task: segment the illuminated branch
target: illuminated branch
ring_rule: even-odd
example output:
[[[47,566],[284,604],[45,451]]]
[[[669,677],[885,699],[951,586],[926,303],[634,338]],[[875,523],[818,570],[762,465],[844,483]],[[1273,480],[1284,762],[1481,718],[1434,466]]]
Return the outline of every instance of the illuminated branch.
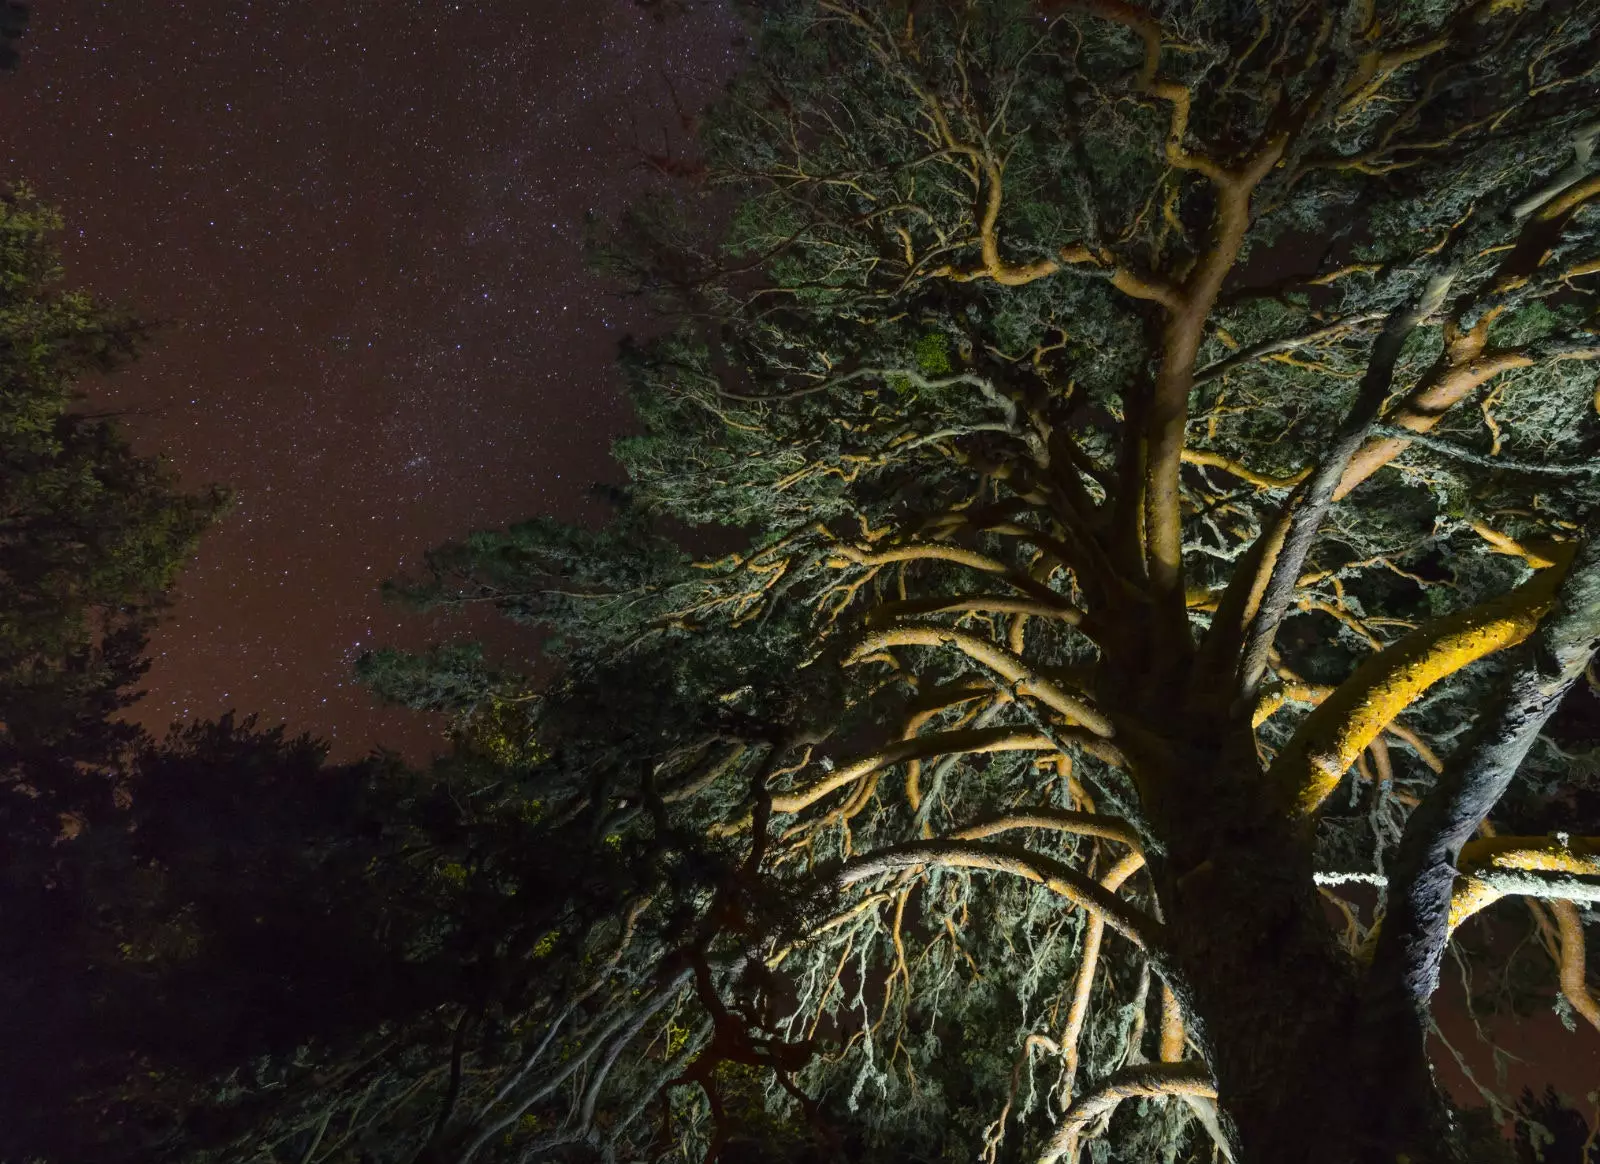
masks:
[[[1087,1017],[1103,939],[1105,923],[1097,914],[1090,914],[1086,928],[1075,987],[1067,1018],[1058,1042],[1064,1059],[1061,1088],[1062,1102],[1070,1106],[1080,1061],[1079,1045]],[[1126,880],[1144,866],[1144,857],[1136,851],[1120,859],[1103,878],[1100,885],[1108,892],[1115,893]]]
[[[1491,653],[1519,643],[1530,635],[1552,603],[1561,571],[1544,570],[1510,593],[1428,623],[1366,660],[1306,718],[1275,761],[1268,780],[1292,811],[1305,817],[1313,813],[1335,789],[1352,762],[1400,712],[1432,685]]]
[[[1213,1100],[1217,1098],[1216,1086],[1204,1065],[1192,1062],[1138,1065],[1118,1072],[1099,1088],[1074,1103],[1064,1116],[1038,1160],[1040,1164],[1052,1164],[1063,1156],[1075,1164],[1078,1138],[1090,1123],[1113,1112],[1124,1099],[1191,1096]]]
[[[1555,915],[1560,937],[1559,978],[1562,992],[1574,1010],[1594,1027],[1600,1031],[1600,1003],[1587,987],[1586,954],[1581,915],[1576,905],[1569,901],[1559,900],[1548,903],[1550,910]]]
[[[867,626],[876,627],[903,618],[931,615],[964,613],[1023,614],[1060,621],[1076,626],[1082,621],[1083,612],[1065,603],[1047,603],[1037,599],[1019,598],[997,595],[972,595],[952,597],[936,597],[889,602],[868,611],[865,621]]]
[[[794,792],[772,797],[772,811],[784,813],[798,813],[833,792],[878,771],[904,762],[951,754],[988,754],[1004,752],[1056,752],[1059,748],[1055,741],[1038,733],[1009,727],[949,731],[918,736],[893,743],[855,762],[837,769],[822,781]]]
[[[1549,837],[1494,836],[1477,838],[1464,844],[1460,852],[1459,867],[1461,874],[1484,876],[1498,872],[1531,872],[1591,876],[1600,875],[1600,837],[1574,837],[1560,835]]]
[[[1360,389],[1335,438],[1311,475],[1297,488],[1283,511],[1259,537],[1266,545],[1254,570],[1260,595],[1248,620],[1237,663],[1235,699],[1253,700],[1281,621],[1289,608],[1310,549],[1349,462],[1361,446],[1386,399],[1401,350],[1415,329],[1442,304],[1456,275],[1453,268],[1431,278],[1416,304],[1392,312],[1375,344]]]
[[[902,646],[953,647],[1005,678],[1019,694],[1030,694],[1071,721],[1106,739],[1113,737],[1114,727],[1107,717],[1064,689],[1053,680],[1036,672],[1018,656],[977,635],[944,627],[898,626],[869,634],[845,659],[846,665],[854,664],[867,656],[889,648]]]
[[[1196,372],[1193,385],[1197,387],[1223,376],[1235,369],[1276,354],[1311,346],[1324,340],[1331,339],[1385,318],[1383,313],[1374,312],[1347,317],[1301,335],[1264,341],[1231,355]]]
[[[1160,927],[1150,916],[1123,902],[1098,883],[1053,858],[1010,845],[935,840],[908,843],[863,856],[848,863],[835,877],[835,886],[842,888],[892,872],[923,866],[970,869],[1011,874],[1040,885],[1098,917],[1140,949],[1150,949]]]
[[[1471,840],[1505,791],[1551,715],[1588,666],[1600,637],[1600,539],[1593,539],[1578,552],[1554,596],[1553,609],[1518,654],[1489,709],[1411,815],[1392,866],[1389,908],[1375,950],[1371,978],[1379,1007],[1422,1006],[1437,987],[1439,965],[1449,933],[1467,916],[1512,887],[1523,873],[1583,878],[1600,872],[1592,842],[1488,837]],[[1534,579],[1555,579],[1560,570],[1551,568]],[[1458,870],[1467,877],[1467,887],[1455,889]]]
[[[1024,811],[1009,813],[963,827],[943,838],[949,840],[981,840],[1009,831],[1024,829],[1052,830],[1116,841],[1130,847],[1135,855],[1139,855],[1140,845],[1137,834],[1130,824],[1114,817],[1048,808],[1037,808]],[[1129,871],[1130,874],[1142,864],[1143,856]],[[1106,884],[1108,889],[1116,889],[1115,885]]]
[[[1001,577],[1042,604],[1053,607],[1058,613],[1055,617],[1064,617],[1075,610],[1046,586],[1016,571],[998,559],[980,552],[947,544],[921,542],[873,551],[846,545],[835,547],[829,565],[837,568],[850,565],[873,567],[913,561],[944,561]]]
[[[1311,469],[1306,468],[1289,477],[1277,477],[1259,473],[1235,461],[1214,452],[1185,448],[1181,457],[1183,463],[1216,468],[1262,488],[1289,488],[1297,485],[1308,477]]]
[[[1416,446],[1464,463],[1488,469],[1537,475],[1558,476],[1592,476],[1600,473],[1600,465],[1586,464],[1564,466],[1532,463],[1481,455],[1453,444],[1387,425],[1374,425],[1372,431],[1378,435],[1404,440]],[[1596,356],[1600,356],[1600,344],[1593,349]]]

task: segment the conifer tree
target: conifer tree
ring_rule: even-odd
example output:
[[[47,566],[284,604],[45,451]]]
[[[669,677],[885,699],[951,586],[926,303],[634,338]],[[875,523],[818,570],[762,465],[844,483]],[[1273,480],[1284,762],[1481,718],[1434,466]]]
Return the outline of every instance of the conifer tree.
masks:
[[[539,520],[441,549],[402,591],[423,604],[485,603],[547,633],[543,674],[461,651],[368,660],[380,691],[451,712],[490,763],[492,796],[528,807],[482,870],[543,926],[468,1037],[422,1054],[432,1074],[389,1084],[389,1160],[667,1159],[1452,1161],[1488,1152],[1438,1090],[1428,1057],[1429,1009],[1448,942],[1482,910],[1525,911],[1545,936],[1567,1015],[1600,1029],[1584,948],[1585,909],[1600,898],[1594,764],[1576,724],[1600,624],[1595,393],[1600,321],[1599,4],[1550,0],[1303,4],[1262,0],[781,0],[758,8],[756,60],[704,123],[705,187],[636,208],[606,242],[611,269],[651,296],[678,326],[623,353],[640,430],[616,449],[629,478],[612,527],[586,532]],[[335,1129],[356,1125],[356,1091],[321,1091],[282,1118]],[[721,539],[742,547],[722,557],[686,550]]]

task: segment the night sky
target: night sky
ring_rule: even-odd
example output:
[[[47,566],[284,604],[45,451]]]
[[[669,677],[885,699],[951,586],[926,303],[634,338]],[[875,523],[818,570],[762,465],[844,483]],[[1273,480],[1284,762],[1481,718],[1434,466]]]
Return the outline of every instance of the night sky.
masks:
[[[193,0],[159,4],[101,0],[36,2],[19,74],[0,80],[0,178],[26,180],[66,214],[68,279],[166,324],[141,363],[91,387],[93,406],[125,409],[139,448],[167,453],[189,484],[229,483],[239,500],[184,575],[174,612],[156,636],[141,717],[153,728],[234,708],[329,738],[339,756],[361,755],[379,741],[419,757],[439,742],[439,725],[412,713],[378,710],[348,676],[352,659],[373,643],[414,645],[456,629],[383,605],[376,588],[430,546],[470,530],[549,512],[570,520],[595,516],[586,486],[613,473],[605,450],[627,423],[612,362],[618,338],[641,321],[581,265],[582,224],[587,211],[614,212],[652,180],[643,158],[685,138],[683,118],[725,82],[741,60],[733,19],[715,5],[695,5],[658,21],[628,0]]]

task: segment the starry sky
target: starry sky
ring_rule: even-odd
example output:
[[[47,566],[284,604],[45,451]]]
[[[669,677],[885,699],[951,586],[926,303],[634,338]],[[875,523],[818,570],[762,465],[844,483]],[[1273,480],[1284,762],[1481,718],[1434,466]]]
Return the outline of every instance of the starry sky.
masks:
[[[594,515],[587,484],[613,474],[605,450],[628,423],[611,362],[620,336],[644,322],[581,265],[584,215],[613,213],[653,180],[644,158],[683,147],[686,119],[736,71],[743,52],[732,17],[717,3],[686,4],[663,21],[629,0],[171,0],[53,0],[35,5],[20,72],[0,82],[0,179],[25,179],[66,214],[68,279],[163,323],[162,334],[139,364],[91,387],[93,405],[122,410],[141,450],[165,452],[189,484],[229,483],[238,501],[184,575],[173,614],[156,635],[141,717],[153,728],[234,708],[328,738],[338,756],[360,756],[378,742],[419,758],[440,743],[440,724],[415,713],[378,709],[348,675],[353,658],[372,644],[416,645],[462,628],[383,606],[377,585],[447,538],[543,512],[578,521]]]

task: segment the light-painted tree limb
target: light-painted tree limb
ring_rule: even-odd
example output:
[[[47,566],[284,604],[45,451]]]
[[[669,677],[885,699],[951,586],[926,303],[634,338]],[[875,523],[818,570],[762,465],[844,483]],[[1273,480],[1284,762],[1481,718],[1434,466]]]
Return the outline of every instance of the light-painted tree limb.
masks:
[[[1259,595],[1248,610],[1236,666],[1236,699],[1253,702],[1281,621],[1289,608],[1312,545],[1333,500],[1338,483],[1372,427],[1387,396],[1401,349],[1415,330],[1442,305],[1457,274],[1453,266],[1431,276],[1417,300],[1391,313],[1373,348],[1361,386],[1338,431],[1312,473],[1298,486],[1281,513],[1259,537],[1268,548],[1252,565],[1259,580],[1251,591]]]
[[[951,754],[989,754],[1009,752],[1054,752],[1059,749],[1056,742],[1038,733],[1012,727],[998,727],[939,732],[895,742],[847,765],[837,768],[825,778],[805,788],[772,797],[772,811],[782,813],[795,813],[809,807],[833,792],[885,768],[910,761]]]
[[[1070,1108],[1080,1062],[1080,1041],[1087,1018],[1103,940],[1105,922],[1099,915],[1091,913],[1087,922],[1072,999],[1058,1043],[1064,1060],[1061,1087],[1061,1105]],[[1136,851],[1121,858],[1102,878],[1101,886],[1113,894],[1135,873],[1144,866],[1144,857]]]
[[[1267,778],[1288,809],[1301,816],[1312,815],[1337,786],[1346,770],[1379,733],[1430,686],[1488,655],[1520,642],[1532,633],[1551,604],[1563,571],[1555,568],[1538,572],[1531,580],[1507,594],[1428,623],[1368,659],[1307,717],[1276,760]]]
[[[1587,981],[1586,951],[1581,914],[1576,904],[1565,899],[1548,902],[1551,913],[1555,916],[1560,938],[1560,957],[1558,971],[1561,990],[1573,1009],[1596,1029],[1600,1031],[1600,1002],[1588,988]]]
[[[911,842],[852,859],[833,879],[840,889],[888,873],[925,865],[1006,873],[1040,885],[1103,920],[1106,924],[1141,949],[1151,949],[1161,926],[1142,911],[1122,901],[1097,882],[1053,858],[1014,846],[971,841],[931,841]]]
[[[1029,829],[1056,831],[1105,839],[1127,845],[1136,856],[1141,851],[1138,835],[1128,822],[1110,816],[1043,807],[1008,813],[967,825],[946,835],[945,840],[982,840],[1010,831]],[[1123,876],[1122,881],[1142,864],[1143,857]],[[1112,890],[1118,886],[1102,881]]]
[[[868,612],[864,620],[867,627],[877,627],[905,618],[942,614],[983,613],[1036,616],[1077,626],[1082,620],[1083,612],[1063,601],[1058,604],[1044,602],[1038,599],[993,595],[971,595],[907,600],[884,603]]]
[[[911,646],[934,647],[952,647],[1003,677],[1019,695],[1031,695],[1072,722],[1105,739],[1110,739],[1116,732],[1109,718],[1077,696],[1067,691],[1052,679],[1039,673],[1018,656],[975,634],[946,627],[903,625],[888,628],[868,634],[847,657],[845,663],[851,665],[868,656],[889,648]]]
[[[1216,1086],[1204,1065],[1193,1062],[1145,1064],[1118,1071],[1099,1088],[1076,1101],[1064,1116],[1038,1160],[1038,1164],[1053,1164],[1064,1157],[1072,1164],[1076,1162],[1078,1137],[1091,1122],[1112,1112],[1124,1099],[1191,1096],[1212,1100],[1217,1098]]]

